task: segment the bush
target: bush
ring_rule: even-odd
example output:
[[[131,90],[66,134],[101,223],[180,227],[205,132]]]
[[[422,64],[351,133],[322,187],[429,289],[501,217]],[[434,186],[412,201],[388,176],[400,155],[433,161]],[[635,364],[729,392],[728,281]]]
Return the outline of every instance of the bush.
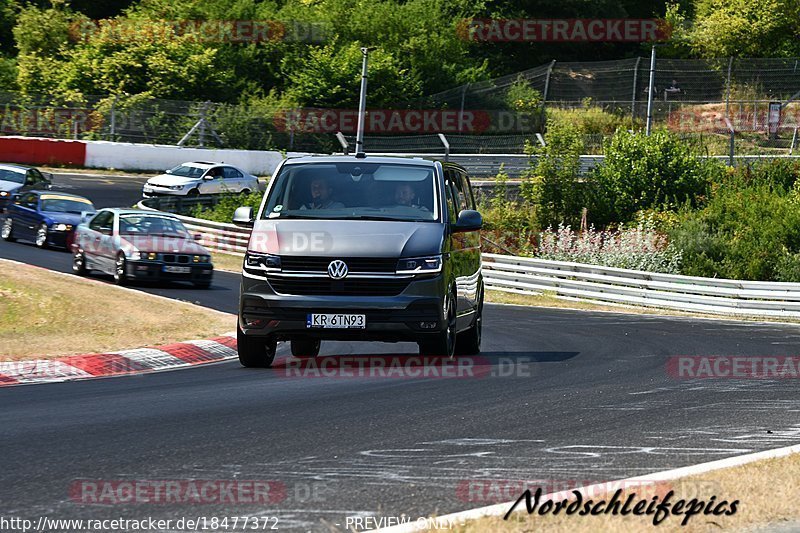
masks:
[[[797,255],[800,251],[800,210],[793,197],[782,188],[762,183],[745,186],[741,185],[740,177],[733,176],[727,182],[717,185],[706,207],[699,211],[683,211],[681,223],[670,233],[672,241],[684,254],[683,273],[698,276],[753,280],[800,281],[800,270]]]
[[[591,220],[602,225],[612,222],[630,222],[638,210],[655,208],[673,210],[687,203],[692,206],[698,206],[706,196],[711,182],[719,179],[723,173],[722,165],[713,160],[700,158],[676,136],[665,131],[657,131],[648,137],[641,133],[631,133],[620,130],[606,143],[604,164],[598,166],[592,175],[589,197],[589,215]]]
[[[611,135],[619,129],[641,129],[641,124],[633,121],[629,115],[624,115],[608,112],[588,102],[583,108],[571,109],[548,108],[546,112],[548,120],[558,123],[573,125],[581,135]]]
[[[255,213],[260,206],[263,197],[263,193],[259,192],[254,192],[246,195],[229,193],[221,195],[217,204],[211,208],[204,208],[200,206],[196,206],[189,214],[189,216],[218,222],[231,223],[235,209],[242,206],[251,206]]]
[[[525,200],[539,208],[539,218],[543,226],[549,226],[561,223],[573,224],[578,223],[584,206],[583,187],[579,177],[580,157],[584,148],[583,139],[576,127],[568,123],[549,121],[547,127],[546,146],[528,145],[528,153],[537,156],[535,165],[524,175],[521,187],[521,195]]]
[[[644,218],[639,220],[636,226],[627,227],[623,226],[614,231],[597,231],[592,227],[581,233],[574,232],[570,226],[559,225],[557,230],[550,228],[541,233],[539,248],[535,256],[542,259],[583,263],[629,269],[676,274],[680,272],[682,254],[673,244],[669,243],[666,236],[656,231],[652,219]]]
[[[535,238],[540,228],[537,215],[537,207],[524,199],[508,199],[507,184],[508,176],[502,166],[495,178],[495,185],[491,198],[481,200],[478,208],[481,213],[484,223],[482,232],[485,237],[501,246],[500,250],[492,250],[501,253],[509,251],[515,254],[529,255],[534,246]]]

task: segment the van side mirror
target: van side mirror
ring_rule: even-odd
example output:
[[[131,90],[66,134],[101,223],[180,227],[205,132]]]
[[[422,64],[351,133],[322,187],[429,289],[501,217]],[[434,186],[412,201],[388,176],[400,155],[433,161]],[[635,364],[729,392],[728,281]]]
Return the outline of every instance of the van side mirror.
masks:
[[[239,226],[252,227],[254,223],[253,216],[253,211],[252,207],[247,207],[243,206],[236,209],[234,213],[232,222]]]
[[[472,210],[462,210],[459,214],[457,220],[451,227],[453,232],[471,232],[480,230],[482,226],[482,217],[478,211]]]

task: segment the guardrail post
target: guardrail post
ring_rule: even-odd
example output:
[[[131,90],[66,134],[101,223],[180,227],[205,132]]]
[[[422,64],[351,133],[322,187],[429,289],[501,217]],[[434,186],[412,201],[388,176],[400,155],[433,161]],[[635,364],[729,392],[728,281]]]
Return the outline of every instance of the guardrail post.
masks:
[[[341,146],[343,151],[343,155],[349,155],[349,145],[345,137],[341,131],[338,131],[335,135]]]
[[[443,133],[438,133],[438,136],[443,145],[445,149],[445,161],[449,161],[450,149],[450,145]]]

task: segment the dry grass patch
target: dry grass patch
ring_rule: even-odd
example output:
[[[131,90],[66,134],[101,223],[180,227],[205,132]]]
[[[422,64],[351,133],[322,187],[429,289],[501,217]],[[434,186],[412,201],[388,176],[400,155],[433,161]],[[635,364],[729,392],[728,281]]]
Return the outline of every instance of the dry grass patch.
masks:
[[[515,533],[541,531],[557,533],[592,533],[598,531],[623,531],[627,533],[662,532],[693,532],[746,531],[768,525],[796,524],[800,517],[795,498],[800,491],[800,453],[785,457],[760,461],[739,467],[720,470],[665,483],[656,489],[643,487],[637,494],[642,499],[650,499],[655,494],[662,498],[671,488],[675,493],[670,501],[698,499],[708,503],[712,496],[716,496],[715,505],[723,500],[730,502],[739,500],[736,513],[730,516],[694,515],[688,521],[686,526],[681,526],[682,516],[669,516],[655,527],[652,516],[578,516],[526,514],[524,501],[517,507],[522,510],[505,521],[500,517],[491,517],[470,521],[451,530],[460,533],[481,533],[487,531],[502,533]],[[605,496],[595,495],[594,500],[609,499],[612,493]]]
[[[190,304],[165,299],[71,276],[51,272],[40,268],[0,260],[0,360],[18,360],[88,353],[98,353],[214,336],[235,330],[235,317]]]
[[[215,270],[220,270],[241,273],[242,269],[243,257],[235,255],[219,252],[212,252],[212,259]]]

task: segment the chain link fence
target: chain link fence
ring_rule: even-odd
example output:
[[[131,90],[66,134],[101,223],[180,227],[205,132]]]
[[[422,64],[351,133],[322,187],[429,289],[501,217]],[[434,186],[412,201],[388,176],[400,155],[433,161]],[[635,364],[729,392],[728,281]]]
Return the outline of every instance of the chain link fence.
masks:
[[[444,132],[452,153],[522,153],[527,143],[537,143],[536,133],[543,133],[545,116],[558,120],[588,110],[603,110],[604,123],[595,125],[591,118],[581,119],[587,154],[602,154],[604,140],[618,127],[642,128],[647,118],[650,86],[650,58],[642,57],[615,61],[559,63],[555,61],[539,67],[487,81],[464,85],[397,106],[399,110],[371,110],[365,145],[370,152],[444,153],[444,147],[437,133]],[[256,150],[273,149],[329,153],[342,150],[334,132],[345,131],[349,144],[354,146],[353,110],[287,110],[268,105],[245,105],[179,101],[137,97],[85,96],[73,99],[0,92],[0,135],[21,135],[193,146],[215,146]],[[651,115],[653,127],[668,127],[708,155],[793,154],[800,152],[798,129],[800,119],[800,59],[727,59],[700,60],[658,59],[654,62]],[[521,112],[508,103],[512,88],[524,81],[538,96],[537,108]],[[455,113],[456,121],[443,115],[448,112]]]

